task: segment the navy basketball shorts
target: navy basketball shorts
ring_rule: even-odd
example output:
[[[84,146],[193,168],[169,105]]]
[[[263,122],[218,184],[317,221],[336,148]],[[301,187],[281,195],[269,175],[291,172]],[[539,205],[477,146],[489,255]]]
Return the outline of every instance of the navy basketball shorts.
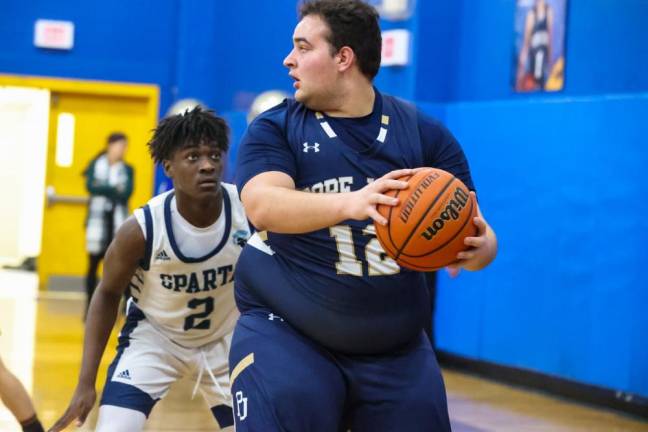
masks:
[[[245,311],[240,318],[235,329],[229,357],[234,416],[237,432],[272,432],[277,431],[308,432],[370,432],[403,431],[413,432],[450,431],[450,427],[444,383],[433,351],[422,329],[419,339],[403,350],[383,355],[353,356],[330,352],[299,333],[280,317],[268,310],[258,308]]]

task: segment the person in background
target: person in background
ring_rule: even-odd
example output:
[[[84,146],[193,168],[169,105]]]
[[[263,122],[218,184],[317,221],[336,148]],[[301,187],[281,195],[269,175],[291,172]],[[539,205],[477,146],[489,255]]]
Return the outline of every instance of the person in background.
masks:
[[[552,56],[552,48],[551,44],[553,29],[553,10],[545,0],[536,0],[533,7],[528,11],[525,22],[524,36],[518,59],[516,86],[518,91],[531,91],[544,89],[549,75]]]
[[[133,191],[134,169],[123,160],[128,144],[127,136],[121,132],[113,132],[108,136],[106,148],[90,162],[83,174],[86,178],[86,187],[90,195],[86,225],[86,249],[89,257],[89,261],[85,284],[87,297],[84,318],[87,313],[88,306],[97,284],[97,270],[117,229],[126,219],[128,215],[128,201]],[[130,296],[127,290],[125,297]]]

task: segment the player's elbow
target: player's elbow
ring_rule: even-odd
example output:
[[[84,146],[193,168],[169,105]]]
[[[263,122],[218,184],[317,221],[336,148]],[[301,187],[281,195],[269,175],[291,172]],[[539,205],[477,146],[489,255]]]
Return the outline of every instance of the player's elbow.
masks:
[[[248,210],[246,207],[246,213],[249,220],[254,227],[258,231],[263,231],[268,229],[267,212],[262,211],[264,209],[257,206],[252,210]]]
[[[268,229],[270,215],[268,209],[270,204],[265,203],[263,199],[257,199],[253,196],[248,196],[246,197],[242,197],[242,200],[245,210],[248,219],[257,231],[263,231]]]
[[[272,214],[272,202],[273,200],[271,191],[266,188],[248,184],[244,187],[241,194],[241,199],[248,219],[259,232],[270,228],[272,224],[271,220]]]

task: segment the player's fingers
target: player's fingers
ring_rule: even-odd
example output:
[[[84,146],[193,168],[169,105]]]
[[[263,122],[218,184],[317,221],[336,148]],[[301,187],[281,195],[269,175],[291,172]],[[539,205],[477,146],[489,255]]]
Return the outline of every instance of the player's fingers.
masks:
[[[469,260],[474,258],[475,257],[475,253],[471,251],[462,251],[457,254],[457,259],[464,260]]]
[[[404,181],[393,179],[382,179],[381,181],[376,183],[374,187],[377,187],[379,191],[394,190],[394,189],[399,190],[405,189],[408,187],[408,183]]]
[[[387,225],[387,219],[380,214],[375,208],[370,208],[367,215],[377,223],[381,225]]]
[[[68,408],[62,417],[58,419],[54,425],[48,429],[48,432],[56,432],[60,431],[64,429],[71,423],[74,418],[74,417]]]
[[[398,204],[399,200],[398,198],[397,198],[382,194],[374,194],[372,197],[371,202],[375,204],[381,204],[385,205],[394,206]]]
[[[473,219],[473,223],[477,226],[479,235],[483,235],[486,231],[487,227],[486,223],[484,219],[480,217],[474,217]]]
[[[470,195],[473,201],[477,207],[477,215],[483,219],[483,216],[478,203],[476,193],[475,191],[470,191]]]
[[[91,408],[82,408],[82,412],[77,416],[77,426],[81,426],[86,420]]]
[[[457,266],[447,266],[446,269],[447,272],[451,278],[453,278],[457,277],[461,269]]]
[[[464,240],[464,244],[469,247],[478,248],[484,245],[485,241],[482,237],[466,237]]]
[[[420,167],[412,169],[412,174],[415,174],[423,170],[429,169],[431,167]]]
[[[406,168],[408,169],[400,169],[392,171],[386,174],[381,178],[386,179],[392,179],[402,177],[408,175],[412,175],[415,171],[417,169],[412,169]]]

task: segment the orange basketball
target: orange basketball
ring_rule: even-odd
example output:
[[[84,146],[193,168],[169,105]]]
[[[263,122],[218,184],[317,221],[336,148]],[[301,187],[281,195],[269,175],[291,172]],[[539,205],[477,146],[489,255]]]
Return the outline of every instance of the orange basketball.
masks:
[[[400,178],[410,184],[407,189],[389,191],[387,195],[399,197],[399,204],[395,206],[378,205],[378,211],[389,220],[386,226],[376,224],[377,236],[386,253],[404,267],[420,271],[433,271],[455,262],[457,253],[466,249],[464,238],[477,235],[477,229],[472,220],[477,214],[477,206],[464,183],[446,171],[427,167],[413,175]]]

